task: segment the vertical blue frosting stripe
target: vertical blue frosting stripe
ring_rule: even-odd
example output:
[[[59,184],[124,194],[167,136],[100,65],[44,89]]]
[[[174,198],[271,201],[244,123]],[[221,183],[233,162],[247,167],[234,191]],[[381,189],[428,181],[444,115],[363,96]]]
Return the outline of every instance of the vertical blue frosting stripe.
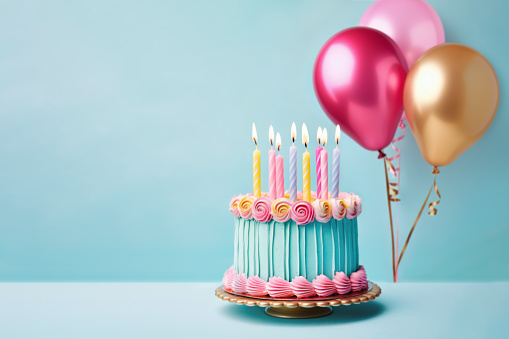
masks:
[[[354,230],[354,242],[353,246],[355,250],[355,256],[356,260],[355,265],[355,270],[357,271],[359,267],[359,257],[358,238],[358,229],[357,218],[355,218],[354,220],[353,218]]]
[[[303,227],[305,230],[305,242],[306,246],[305,250],[306,272],[306,278],[312,278],[316,277],[317,273],[317,252],[316,245],[315,228],[313,223],[309,223],[311,224],[303,225]]]
[[[334,251],[335,263],[334,261],[335,266],[334,270],[337,272],[341,271],[340,266],[340,257],[341,249],[339,241],[339,233],[338,229],[339,227],[340,221],[334,220],[333,223],[333,237],[335,252]]]
[[[244,224],[246,221],[242,218],[240,218],[239,223],[239,230],[238,237],[239,241],[238,254],[238,267],[237,272],[240,273],[244,273],[244,247],[245,243],[244,238]]]
[[[259,247],[259,277],[262,279],[267,281],[270,275],[269,268],[269,248],[270,228],[267,223],[261,223],[257,226],[259,226],[259,234],[258,232],[259,237],[258,241]]]
[[[350,276],[350,255],[350,236],[351,238],[350,229],[350,222],[347,218],[343,218],[343,227],[344,235],[345,235],[343,239],[344,240],[345,252],[345,271],[344,271],[347,276]]]
[[[307,270],[306,253],[307,249],[306,248],[306,230],[305,226],[296,225],[299,231],[299,240],[300,260],[299,275],[304,277],[307,278]]]
[[[336,263],[337,258],[336,255],[336,244],[337,230],[336,221],[335,219],[331,219],[330,223],[331,235],[331,246],[332,250],[331,254],[332,260],[332,270],[333,276],[337,270]]]
[[[290,251],[291,247],[290,236],[290,225],[289,221],[284,223],[285,227],[285,239],[286,243],[285,258],[285,279],[287,280],[291,280],[290,273]]]
[[[235,219],[235,227],[234,246],[234,270],[238,272],[238,248],[239,242],[238,237],[239,219],[237,216]]]
[[[338,229],[338,233],[339,255],[339,270],[343,272],[346,272],[346,256],[345,235],[345,219],[343,219],[337,222]]]
[[[249,248],[250,246],[249,231],[251,224],[252,220],[249,220],[244,223],[245,226],[244,231],[245,250],[244,257],[244,271],[248,276],[249,268]]]
[[[323,274],[324,273],[323,260],[323,235],[322,224],[318,222],[315,221],[315,233],[316,231],[315,237],[317,241],[317,275]]]
[[[289,252],[289,274],[290,280],[300,275],[300,269],[299,265],[300,257],[300,252],[299,247],[300,249],[299,234],[299,226],[296,225],[294,221],[290,220],[288,222],[290,247]]]
[[[258,242],[259,237],[258,232],[259,234],[259,229],[260,223],[257,223],[254,232],[254,241],[255,245],[254,256],[255,266],[254,264],[255,269],[254,270],[254,274],[259,276],[259,240]]]
[[[253,220],[249,223],[248,236],[249,245],[248,248],[248,270],[247,277],[255,275],[255,234],[254,230],[259,222]]]
[[[269,222],[269,249],[268,247],[269,253],[269,275],[270,277],[274,276],[273,254],[274,242],[274,221]]]
[[[323,254],[322,258],[323,262],[323,272],[326,276],[331,277],[334,275],[334,263],[333,265],[334,260],[333,243],[332,228],[334,227],[332,223],[323,223],[322,226],[322,244]]]
[[[349,219],[343,218],[344,223],[345,245],[346,258],[345,263],[346,261],[345,268],[345,274],[347,274],[347,276],[350,276],[351,270],[351,261],[352,257],[350,249],[351,230],[350,223]]]
[[[274,222],[274,243],[273,252],[274,272],[274,276],[280,277],[284,279],[285,273],[285,230],[284,223]]]

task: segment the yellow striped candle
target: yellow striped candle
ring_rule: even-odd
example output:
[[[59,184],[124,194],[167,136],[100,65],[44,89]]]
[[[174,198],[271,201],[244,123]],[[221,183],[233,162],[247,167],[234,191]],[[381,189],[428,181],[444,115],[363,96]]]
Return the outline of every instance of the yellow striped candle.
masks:
[[[257,147],[257,135],[255,125],[253,122],[252,131],[252,136],[255,143],[256,148],[253,152],[253,194],[255,198],[261,197],[261,182],[260,159],[260,152]]]
[[[305,124],[303,124],[302,131],[302,142],[305,146],[305,151],[303,154],[303,200],[311,202],[311,194],[310,165],[310,154],[307,150],[307,145],[309,141],[309,137],[307,128]]]

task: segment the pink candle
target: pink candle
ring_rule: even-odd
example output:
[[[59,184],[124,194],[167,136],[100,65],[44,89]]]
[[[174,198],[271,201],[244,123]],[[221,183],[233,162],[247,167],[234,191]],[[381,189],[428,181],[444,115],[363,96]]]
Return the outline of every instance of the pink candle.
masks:
[[[269,139],[271,144],[271,148],[268,153],[269,157],[269,198],[275,201],[277,193],[276,182],[276,152],[273,147],[274,137],[274,133],[273,128],[274,127],[270,126],[269,133]]]
[[[320,163],[321,159],[320,154],[322,150],[321,146],[322,130],[320,126],[317,131],[317,139],[319,144],[315,151],[316,167],[316,171],[317,189],[316,194],[317,192],[317,198],[318,200],[321,196],[321,190],[322,186],[321,181],[321,167]]]
[[[328,200],[328,154],[327,152],[323,147],[320,153],[320,159],[321,181],[321,194],[320,199],[324,199]],[[324,148],[327,141],[327,132],[325,128],[323,129],[322,138],[322,142]]]
[[[278,155],[276,159],[276,182],[277,188],[276,192],[277,198],[284,198],[285,196],[284,185],[284,161],[283,157],[280,153],[281,142],[281,138],[279,133],[277,133],[276,138],[276,145],[278,153]]]

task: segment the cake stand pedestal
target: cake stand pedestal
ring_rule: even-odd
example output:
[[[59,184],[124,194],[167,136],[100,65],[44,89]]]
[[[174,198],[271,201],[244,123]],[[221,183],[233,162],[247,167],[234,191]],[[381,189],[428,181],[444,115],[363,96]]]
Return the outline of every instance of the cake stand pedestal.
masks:
[[[331,306],[335,306],[357,304],[373,300],[381,294],[381,287],[370,281],[367,291],[355,294],[353,293],[343,296],[336,295],[331,297],[315,298],[305,298],[299,299],[295,298],[275,298],[267,297],[259,298],[243,295],[239,295],[227,292],[221,286],[216,289],[215,293],[218,298],[240,305],[265,307],[265,311],[268,315],[281,318],[312,318],[325,316],[331,314],[332,310]]]

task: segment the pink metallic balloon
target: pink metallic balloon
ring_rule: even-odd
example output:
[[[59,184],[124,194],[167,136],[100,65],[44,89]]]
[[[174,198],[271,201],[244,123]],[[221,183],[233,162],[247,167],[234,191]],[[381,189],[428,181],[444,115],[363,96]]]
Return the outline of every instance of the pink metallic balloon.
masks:
[[[381,150],[391,143],[401,117],[403,106],[403,89],[408,69],[403,55],[393,40],[383,33],[374,29],[363,27],[355,27],[339,32],[326,42],[319,53],[315,63],[313,79],[316,95],[322,107],[333,123],[340,125],[342,130],[363,147],[369,150]]]
[[[423,0],[381,0],[373,3],[365,12],[360,20],[359,25],[373,28],[382,31],[394,40],[400,48],[404,55],[409,67],[425,52],[429,49],[437,45],[445,43],[445,37],[443,25],[437,13],[429,3]]]

